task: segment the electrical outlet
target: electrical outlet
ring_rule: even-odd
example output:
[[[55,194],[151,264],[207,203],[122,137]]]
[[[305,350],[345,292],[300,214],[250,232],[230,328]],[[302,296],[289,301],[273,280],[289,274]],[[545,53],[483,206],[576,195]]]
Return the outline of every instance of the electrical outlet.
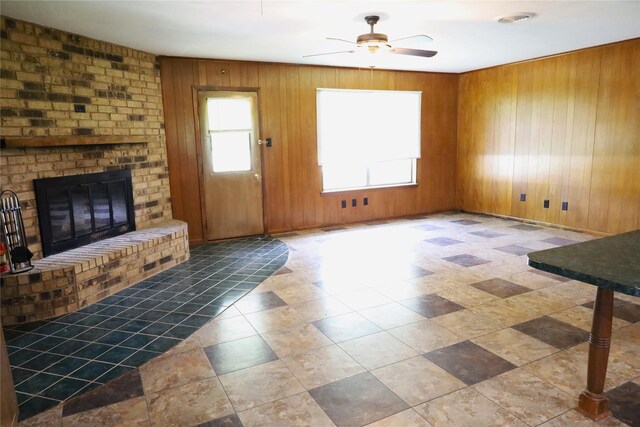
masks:
[[[365,197],[363,199],[363,205],[367,206],[368,204],[368,199],[369,198]]]
[[[353,198],[355,199],[352,199],[352,204],[351,202],[352,207],[356,207],[357,205],[357,199]]]
[[[543,205],[543,207],[546,208],[544,209],[549,208],[549,200],[544,200]]]
[[[341,206],[342,208],[346,208],[347,207],[347,203],[346,200],[342,200],[341,202]]]
[[[522,202],[526,201],[526,193],[521,193],[520,196],[520,201]]]
[[[563,201],[562,204],[562,209],[563,211],[567,211],[568,209],[568,203],[567,201]]]

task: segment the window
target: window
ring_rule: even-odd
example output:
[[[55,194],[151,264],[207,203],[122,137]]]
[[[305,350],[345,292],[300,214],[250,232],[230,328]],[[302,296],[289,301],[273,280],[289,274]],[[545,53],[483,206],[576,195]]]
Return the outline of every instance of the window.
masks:
[[[252,129],[251,102],[250,98],[207,98],[208,131],[211,144],[213,172],[251,171],[251,135]]]
[[[412,184],[416,183],[416,159],[420,157],[421,92],[399,91],[317,89],[318,159],[322,168],[323,182],[323,191],[332,191],[372,187],[380,187]]]

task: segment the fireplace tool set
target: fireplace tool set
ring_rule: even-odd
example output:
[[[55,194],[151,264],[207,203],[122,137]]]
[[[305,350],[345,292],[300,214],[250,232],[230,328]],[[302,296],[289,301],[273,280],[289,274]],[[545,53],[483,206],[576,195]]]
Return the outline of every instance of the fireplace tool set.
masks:
[[[17,273],[27,271],[33,268],[31,261],[33,254],[28,248],[23,219],[19,199],[15,192],[8,190],[0,192],[0,220],[2,228],[1,231],[4,239],[0,239],[0,260],[2,257],[2,246],[5,246],[4,250],[8,265],[11,273]]]

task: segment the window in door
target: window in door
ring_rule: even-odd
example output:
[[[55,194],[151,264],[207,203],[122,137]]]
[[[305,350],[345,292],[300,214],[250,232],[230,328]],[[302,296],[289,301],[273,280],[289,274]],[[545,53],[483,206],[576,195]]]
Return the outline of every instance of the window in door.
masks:
[[[233,98],[207,98],[207,107],[208,136],[210,140],[212,167],[213,173],[244,171],[251,171],[252,112],[251,107],[251,101],[248,97],[243,99]]]

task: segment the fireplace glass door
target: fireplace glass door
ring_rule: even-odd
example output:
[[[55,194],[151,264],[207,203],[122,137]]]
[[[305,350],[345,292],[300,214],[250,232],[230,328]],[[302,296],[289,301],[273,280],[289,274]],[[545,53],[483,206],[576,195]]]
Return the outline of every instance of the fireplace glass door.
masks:
[[[47,256],[109,237],[135,230],[131,174],[129,170],[34,180],[43,252]]]

